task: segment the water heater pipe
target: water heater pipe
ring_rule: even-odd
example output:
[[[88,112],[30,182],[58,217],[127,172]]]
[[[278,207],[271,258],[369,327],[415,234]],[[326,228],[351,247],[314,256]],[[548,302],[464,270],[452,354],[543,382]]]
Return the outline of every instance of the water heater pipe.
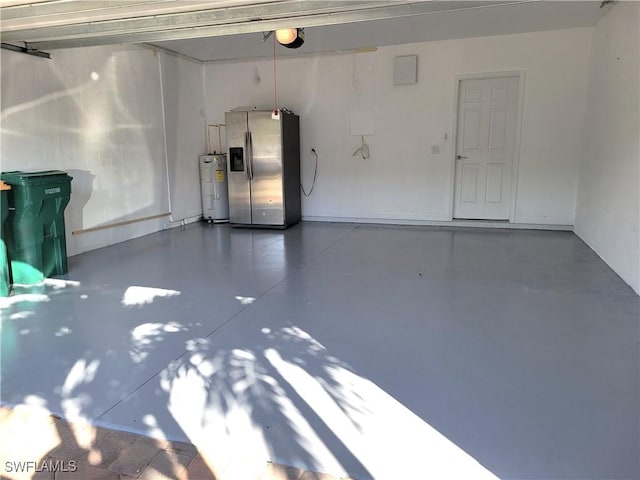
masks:
[[[221,132],[220,127],[226,127],[226,125],[221,123],[219,124],[208,124],[207,131],[207,154],[211,154],[216,152],[211,150],[211,140],[210,131],[211,127],[216,127],[218,130],[218,146],[219,152],[217,153],[224,153],[222,152],[221,143]]]

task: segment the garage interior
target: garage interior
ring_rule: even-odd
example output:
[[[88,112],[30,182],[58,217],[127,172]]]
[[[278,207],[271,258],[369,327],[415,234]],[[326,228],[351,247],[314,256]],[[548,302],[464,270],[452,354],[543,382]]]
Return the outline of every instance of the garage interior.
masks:
[[[1,8],[1,170],[63,170],[73,177],[71,199],[65,213],[69,273],[30,287],[15,286],[11,296],[1,299],[0,404],[36,408],[66,419],[196,445],[217,478],[257,478],[268,461],[335,478],[640,478],[640,2],[244,1],[5,1]],[[301,184],[310,195],[302,197],[302,222],[282,231],[203,223],[198,156],[207,153],[227,112],[239,106],[290,109],[300,117]],[[465,210],[464,154],[474,147],[463,138],[463,98],[472,100],[473,84],[512,78],[507,125],[510,164],[499,179],[502,211]],[[304,44],[295,50],[277,45],[269,32],[281,28],[304,28]],[[407,75],[401,64],[407,59],[416,68]]]

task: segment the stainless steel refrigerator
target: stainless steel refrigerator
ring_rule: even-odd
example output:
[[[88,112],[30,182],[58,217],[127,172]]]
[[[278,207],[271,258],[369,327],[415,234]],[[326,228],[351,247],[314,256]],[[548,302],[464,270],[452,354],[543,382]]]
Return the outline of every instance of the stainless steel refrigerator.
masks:
[[[285,228],[299,221],[301,216],[300,171],[299,117],[292,113],[280,111],[279,119],[272,119],[272,111],[229,111],[225,115],[228,161],[227,165],[230,223],[235,226],[255,226]]]

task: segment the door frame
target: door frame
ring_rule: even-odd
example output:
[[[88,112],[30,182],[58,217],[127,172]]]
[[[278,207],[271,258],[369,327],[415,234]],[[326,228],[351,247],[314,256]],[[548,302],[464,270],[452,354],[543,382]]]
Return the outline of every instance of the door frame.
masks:
[[[457,129],[458,120],[459,98],[460,83],[464,80],[509,77],[518,77],[518,92],[516,120],[516,126],[514,146],[511,181],[511,193],[509,217],[509,223],[515,223],[516,217],[516,206],[518,179],[518,167],[520,154],[521,132],[523,115],[525,82],[526,70],[514,70],[510,71],[482,72],[478,73],[456,74],[455,79],[452,136],[452,144],[450,160],[450,178],[449,221],[454,221],[454,206],[456,191],[455,187],[456,177]]]

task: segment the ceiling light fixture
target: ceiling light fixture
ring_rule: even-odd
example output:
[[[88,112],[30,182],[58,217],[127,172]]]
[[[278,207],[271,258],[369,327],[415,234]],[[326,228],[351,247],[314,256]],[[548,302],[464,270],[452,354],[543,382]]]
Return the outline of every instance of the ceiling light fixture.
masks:
[[[304,29],[298,28],[289,28],[287,29],[280,29],[276,30],[275,36],[277,41],[282,45],[288,48],[299,48],[304,42]]]

